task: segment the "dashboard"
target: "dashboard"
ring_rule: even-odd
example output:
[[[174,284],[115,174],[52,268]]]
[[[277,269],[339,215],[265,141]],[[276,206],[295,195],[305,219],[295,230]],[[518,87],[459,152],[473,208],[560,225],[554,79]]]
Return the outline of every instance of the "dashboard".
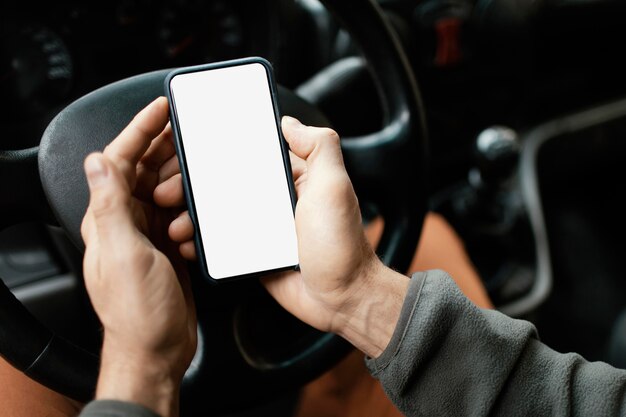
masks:
[[[4,130],[1,146],[4,150],[37,146],[43,130],[54,115],[73,100],[105,84],[142,72],[252,55],[262,55],[274,64],[279,83],[292,89],[325,66],[340,58],[358,53],[356,46],[317,0],[176,0],[123,0],[84,2],[69,0],[41,3],[11,0],[5,3],[0,21],[0,90],[3,94],[0,117]],[[486,126],[497,123],[523,128],[553,116],[622,94],[625,89],[620,81],[624,68],[617,53],[626,35],[621,23],[626,11],[626,5],[615,0],[517,3],[508,1],[456,0],[378,0],[406,48],[423,94],[436,157],[458,166],[477,133]],[[358,100],[373,108],[378,104],[362,97]],[[364,88],[357,88],[347,93],[358,96]]]
[[[0,121],[6,128],[2,145],[2,149],[23,148],[37,145],[43,130],[53,116],[73,100],[105,84],[136,74],[153,70],[238,57],[253,52],[270,57],[275,54],[270,41],[269,19],[263,17],[272,11],[263,6],[263,1],[220,0],[208,2],[189,0],[171,2],[151,0],[120,0],[112,2],[86,2],[72,1],[43,3],[35,8],[28,2],[17,3],[5,9],[0,20],[0,91],[4,92]]]

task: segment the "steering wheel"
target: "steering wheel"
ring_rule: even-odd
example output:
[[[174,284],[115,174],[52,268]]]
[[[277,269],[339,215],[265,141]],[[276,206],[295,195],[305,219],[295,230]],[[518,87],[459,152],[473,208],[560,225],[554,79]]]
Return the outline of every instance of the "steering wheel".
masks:
[[[238,408],[299,387],[331,367],[349,351],[349,345],[338,336],[319,332],[294,319],[277,305],[255,279],[213,286],[196,277],[193,281],[198,312],[200,341],[197,354],[183,382],[182,405],[204,402],[209,410]],[[385,115],[384,128],[371,134],[341,139],[347,169],[360,199],[375,205],[386,225],[376,251],[384,263],[400,271],[408,269],[417,245],[426,208],[427,195],[425,182],[427,141],[423,110],[415,80],[401,46],[375,1],[323,0],[324,4],[360,45],[379,92]],[[0,175],[5,189],[0,207],[0,228],[27,220],[59,224],[78,247],[83,248],[79,227],[88,202],[88,191],[82,167],[85,156],[92,151],[101,150],[113,139],[138,111],[163,92],[163,79],[170,70],[161,70],[128,78],[100,88],[75,101],[58,114],[45,131],[39,148],[0,152]],[[0,287],[0,354],[28,376],[67,396],[84,401],[92,398],[98,373],[98,355],[56,335],[32,316],[2,283]],[[310,125],[328,125],[327,118],[311,104],[284,88],[279,88],[279,100],[284,113],[293,115]],[[315,80],[333,80],[338,67],[332,65],[316,75]]]

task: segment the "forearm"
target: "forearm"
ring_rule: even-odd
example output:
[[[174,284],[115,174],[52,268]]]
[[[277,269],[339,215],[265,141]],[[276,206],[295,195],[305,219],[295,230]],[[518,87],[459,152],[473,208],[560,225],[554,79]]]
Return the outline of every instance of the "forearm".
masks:
[[[386,267],[381,263],[377,263],[368,272],[368,276],[361,281],[368,283],[363,285],[361,293],[357,297],[361,300],[348,311],[339,312],[341,324],[337,330],[338,334],[347,340],[358,349],[371,357],[376,357],[384,351],[390,341],[399,318],[410,281],[409,278]]]
[[[418,415],[613,415],[626,408],[624,397],[626,385],[626,372],[601,363],[588,363],[578,355],[556,353],[538,341],[534,327],[528,322],[512,319],[494,311],[477,309],[463,296],[450,278],[442,271],[430,271],[414,277],[400,316],[400,321],[386,350],[378,357],[367,361],[370,371],[381,381],[388,396],[402,412],[409,416]]]

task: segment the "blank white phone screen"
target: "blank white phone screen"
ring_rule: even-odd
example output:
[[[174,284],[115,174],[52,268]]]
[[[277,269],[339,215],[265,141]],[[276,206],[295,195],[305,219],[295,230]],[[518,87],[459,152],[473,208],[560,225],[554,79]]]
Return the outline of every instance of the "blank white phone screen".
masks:
[[[180,136],[184,151],[208,272],[214,279],[219,279],[298,265],[298,258],[294,216],[271,96],[268,75],[264,66],[258,63],[242,65],[176,75],[171,79],[170,88],[177,114]]]

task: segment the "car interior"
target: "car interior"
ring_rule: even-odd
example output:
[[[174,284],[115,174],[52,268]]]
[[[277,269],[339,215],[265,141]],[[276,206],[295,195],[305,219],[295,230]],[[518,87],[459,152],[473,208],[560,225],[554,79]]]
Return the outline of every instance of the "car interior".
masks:
[[[95,387],[101,331],[83,285],[81,270],[83,244],[78,230],[89,198],[81,163],[89,152],[104,148],[141,107],[163,92],[163,79],[173,68],[257,55],[273,63],[282,113],[297,116],[307,124],[330,126],[340,134],[347,168],[356,189],[365,223],[382,216],[385,227],[376,251],[385,263],[402,272],[409,267],[427,211],[437,213],[450,223],[461,238],[496,310],[535,323],[542,341],[559,352],[578,352],[588,359],[626,367],[626,286],[620,260],[625,252],[626,219],[618,197],[626,185],[620,166],[626,159],[626,64],[621,54],[626,38],[626,3],[620,0],[543,0],[532,2],[509,0],[174,0],[53,1],[44,3],[5,1],[0,21],[0,76],[2,136],[0,150],[0,355],[36,381],[79,401],[89,400]],[[351,349],[343,339],[311,329],[282,310],[254,280],[216,286],[196,278],[193,283],[200,321],[198,351],[182,385],[182,415],[292,415],[302,387],[336,365]]]

